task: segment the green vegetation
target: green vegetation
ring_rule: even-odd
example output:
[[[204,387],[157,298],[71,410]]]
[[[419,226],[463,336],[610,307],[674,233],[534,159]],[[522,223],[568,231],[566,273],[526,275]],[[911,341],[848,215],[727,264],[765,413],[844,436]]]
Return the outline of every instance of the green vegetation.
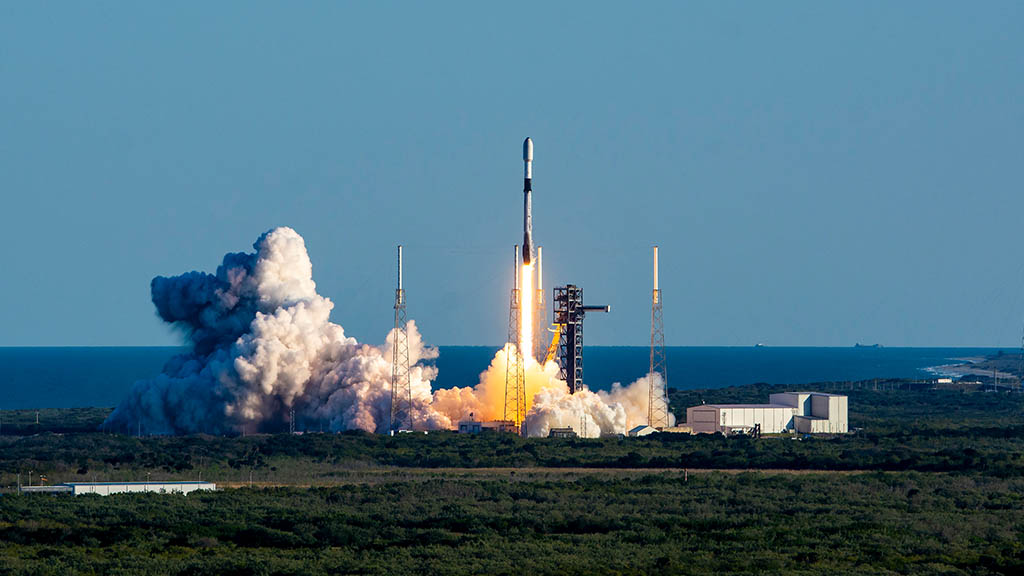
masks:
[[[508,435],[406,434],[390,437],[361,433],[211,437],[133,437],[95,432],[108,409],[42,412],[37,426],[34,412],[1,412],[4,436],[0,440],[0,514],[0,574],[173,574],[494,573],[703,574],[711,572],[758,574],[995,574],[1024,572],[1024,394],[855,389],[850,391],[850,424],[859,431],[847,436],[738,438],[668,434],[594,440],[522,439]],[[204,479],[232,489],[186,496],[143,494],[91,497],[12,494],[18,472],[27,483],[30,470],[55,482],[83,480]],[[781,387],[759,385],[706,391],[672,391],[674,412],[701,402],[760,402]],[[730,469],[738,472],[700,472],[696,469]]]
[[[978,472],[1004,477],[1024,474],[1024,394],[968,393],[945,391],[893,391],[850,390],[850,423],[858,433],[833,437],[724,438],[720,436],[664,434],[638,438],[607,438],[596,440],[523,439],[509,435],[468,436],[445,432],[400,435],[392,437],[354,432],[341,434],[265,435],[242,437],[135,437],[97,432],[60,434],[44,431],[34,435],[0,437],[0,486],[16,486],[18,472],[46,473],[51,482],[94,479],[137,480],[149,472],[154,479],[207,479],[215,481],[245,481],[251,475],[262,482],[311,484],[343,480],[350,471],[374,467],[446,468],[451,467],[552,467],[855,470]],[[752,386],[704,391],[679,391],[671,395],[675,413],[684,414],[685,406],[708,402],[756,402],[782,387]],[[69,426],[58,419],[40,421],[58,429]],[[76,413],[75,422],[88,418]]]
[[[6,410],[0,411],[0,435],[9,435],[24,436],[43,432],[60,433],[88,433],[97,431],[107,417],[113,410],[112,408],[74,408],[62,409],[48,408],[37,410]]]
[[[147,494],[69,497],[26,496],[2,498],[0,514],[0,564],[10,574],[326,574],[331,573],[524,574],[763,573],[810,574],[992,574],[1024,571],[1024,480],[912,473],[820,474],[692,474],[686,482],[679,473],[621,478],[586,476],[576,479],[513,481],[463,477],[437,471],[421,481],[314,488],[243,489],[185,496]]]

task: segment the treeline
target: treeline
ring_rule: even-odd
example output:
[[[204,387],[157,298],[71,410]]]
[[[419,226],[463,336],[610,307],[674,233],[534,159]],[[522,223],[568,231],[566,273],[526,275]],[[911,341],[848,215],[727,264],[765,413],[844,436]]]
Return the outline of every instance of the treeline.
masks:
[[[356,432],[296,435],[141,437],[96,432],[10,436],[0,437],[0,486],[14,486],[17,473],[47,473],[51,482],[93,479],[133,480],[148,472],[155,478],[238,480],[251,474],[265,482],[324,482],[355,469],[370,467],[465,468],[498,467],[695,468],[981,472],[1002,476],[1024,473],[1024,394],[909,391],[882,392],[855,390],[850,393],[850,423],[857,433],[832,437],[727,438],[708,435],[659,434],[641,438],[605,438],[592,440],[526,439],[504,434],[460,435],[450,432],[388,436]],[[757,386],[672,393],[672,406],[724,402],[762,402],[781,387]]]
[[[10,435],[23,436],[48,432],[61,434],[70,433],[88,433],[98,431],[106,418],[112,412],[113,408],[90,407],[88,408],[48,408],[36,410],[0,410],[0,435]]]
[[[582,478],[572,481],[499,481],[464,478],[453,472],[438,472],[435,477],[417,481],[307,489],[247,489],[187,495],[134,494],[105,497],[6,496],[0,499],[0,565],[4,574],[128,574],[315,575],[345,573],[376,574],[635,574],[782,573],[803,574],[1004,574],[1024,571],[1024,547],[1021,543],[1024,480],[903,473],[768,475],[758,473],[654,474],[624,479]]]
[[[664,434],[638,438],[608,438],[589,440],[527,439],[501,434],[470,436],[452,433],[408,434],[391,437],[355,432],[340,434],[268,435],[233,438],[195,436],[139,438],[106,434],[44,435],[0,441],[0,484],[12,486],[17,472],[47,472],[51,482],[96,479],[133,480],[152,472],[154,478],[237,480],[252,472],[262,481],[282,483],[328,481],[351,470],[369,467],[466,468],[500,467],[693,468],[982,472],[1003,477],[1024,473],[1024,425],[1004,429],[982,428],[958,428],[945,435],[930,428],[912,428],[882,435],[868,432],[846,436],[797,439]]]

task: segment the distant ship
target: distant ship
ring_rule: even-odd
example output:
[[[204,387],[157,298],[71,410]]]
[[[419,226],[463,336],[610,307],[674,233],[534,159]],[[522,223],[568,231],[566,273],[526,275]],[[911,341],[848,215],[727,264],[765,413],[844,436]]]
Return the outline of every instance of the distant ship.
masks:
[[[857,348],[881,348],[884,347],[880,344],[869,344],[871,345],[862,344],[858,342],[859,343],[856,343],[854,347]]]
[[[767,345],[763,343],[758,343],[753,347],[758,348],[766,347]]]

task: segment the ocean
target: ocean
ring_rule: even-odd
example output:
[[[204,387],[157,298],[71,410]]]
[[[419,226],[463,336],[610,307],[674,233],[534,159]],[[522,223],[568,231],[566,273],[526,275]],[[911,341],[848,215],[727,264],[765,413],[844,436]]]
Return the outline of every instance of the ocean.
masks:
[[[762,382],[798,385],[827,381],[842,381],[892,377],[921,378],[932,376],[928,368],[953,363],[957,359],[995,354],[999,348],[828,348],[806,347],[670,347],[666,349],[669,386],[682,389],[711,388]],[[0,409],[60,408],[117,405],[135,381],[158,375],[165,361],[184,349],[174,347],[0,347]],[[645,375],[649,364],[649,349],[645,347],[612,347],[590,346],[584,350],[585,381],[591,389],[609,389],[613,381],[628,384]],[[435,388],[473,385],[492,359],[498,347],[440,346],[440,356],[433,361],[439,372]]]

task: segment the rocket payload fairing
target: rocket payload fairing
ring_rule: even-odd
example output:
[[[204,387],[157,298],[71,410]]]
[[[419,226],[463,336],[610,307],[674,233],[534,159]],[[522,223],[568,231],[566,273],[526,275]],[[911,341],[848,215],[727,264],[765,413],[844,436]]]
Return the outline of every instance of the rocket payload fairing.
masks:
[[[531,139],[527,137],[524,142],[523,147],[524,173],[524,229],[523,252],[523,265],[530,265],[532,261],[533,250],[532,233],[532,176],[533,144]]]

